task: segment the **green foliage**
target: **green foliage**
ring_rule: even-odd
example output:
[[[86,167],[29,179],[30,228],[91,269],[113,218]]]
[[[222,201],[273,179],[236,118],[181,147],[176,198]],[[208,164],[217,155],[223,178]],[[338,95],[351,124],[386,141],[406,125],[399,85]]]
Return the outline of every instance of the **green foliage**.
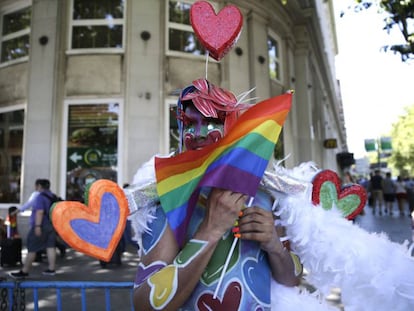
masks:
[[[380,13],[385,13],[384,24],[384,29],[388,32],[394,27],[398,27],[403,37],[404,41],[399,44],[387,45],[384,46],[384,51],[392,51],[400,54],[402,61],[405,61],[414,59],[414,0],[355,0],[355,4],[352,9],[357,12],[367,9],[377,8]],[[345,14],[342,11],[341,17]]]
[[[414,141],[412,138],[414,135],[414,105],[406,108],[406,114],[399,117],[398,121],[393,125],[391,134],[392,140],[393,150],[392,155],[390,159],[390,163],[397,171],[402,172],[407,172],[410,176],[414,176]]]

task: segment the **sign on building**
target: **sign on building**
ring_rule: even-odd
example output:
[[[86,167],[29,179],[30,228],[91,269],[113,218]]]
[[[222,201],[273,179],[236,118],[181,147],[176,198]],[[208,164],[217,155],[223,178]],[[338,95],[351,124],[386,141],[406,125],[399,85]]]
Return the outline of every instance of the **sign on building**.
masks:
[[[391,151],[392,149],[392,141],[391,137],[382,137],[380,138],[380,142],[381,150],[384,151]]]
[[[376,139],[365,139],[364,143],[365,145],[365,150],[368,152],[376,151],[377,149],[377,144]]]

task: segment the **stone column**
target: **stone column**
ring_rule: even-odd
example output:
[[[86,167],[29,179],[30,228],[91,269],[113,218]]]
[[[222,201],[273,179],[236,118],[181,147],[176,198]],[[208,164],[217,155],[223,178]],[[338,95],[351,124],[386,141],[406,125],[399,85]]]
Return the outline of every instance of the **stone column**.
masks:
[[[310,45],[305,27],[299,27],[295,31],[295,38],[298,40],[294,51],[295,65],[295,105],[292,111],[295,115],[297,128],[296,128],[295,132],[297,136],[295,136],[297,149],[296,160],[300,162],[312,160],[314,146],[313,146],[312,142],[314,138],[312,116],[312,104],[313,100],[312,85],[312,78],[310,59]]]
[[[24,149],[23,162],[24,166],[23,197],[24,201],[34,189],[34,183],[37,178],[47,178],[51,180],[51,187],[53,191],[57,191],[57,175],[52,174],[52,167],[56,166],[60,147],[57,142],[58,136],[54,130],[53,125],[54,116],[58,104],[56,101],[57,78],[58,74],[56,57],[60,39],[59,32],[60,21],[58,23],[59,1],[51,0],[35,0],[32,5],[31,37],[30,44],[30,51],[28,67],[28,90],[26,116],[24,132]]]
[[[161,151],[163,143],[162,138],[168,123],[165,119],[166,115],[163,89],[162,70],[164,55],[163,35],[164,31],[161,27],[161,20],[165,18],[161,12],[165,12],[164,1],[156,0],[128,1],[127,19],[128,23],[126,27],[127,31],[126,37],[125,63],[129,65],[125,67],[125,78],[126,84],[125,95],[124,154],[126,161],[124,161],[124,182],[130,182],[136,170],[153,155]]]
[[[251,87],[256,87],[254,94],[259,97],[258,101],[260,101],[269,98],[271,93],[270,90],[269,67],[267,45],[267,22],[264,18],[253,12],[251,12],[247,18],[247,26],[249,41],[249,63],[250,65],[249,72]]]

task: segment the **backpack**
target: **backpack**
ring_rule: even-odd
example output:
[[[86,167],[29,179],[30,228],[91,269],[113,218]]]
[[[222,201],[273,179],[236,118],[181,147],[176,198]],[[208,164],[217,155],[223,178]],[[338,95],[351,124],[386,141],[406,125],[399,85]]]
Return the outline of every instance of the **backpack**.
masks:
[[[48,215],[50,210],[53,205],[53,204],[58,202],[63,201],[63,199],[55,194],[52,193],[52,196],[44,192],[40,192],[39,196],[40,195],[42,195],[48,199],[49,199],[50,203],[50,204],[47,210],[45,210],[45,215]]]

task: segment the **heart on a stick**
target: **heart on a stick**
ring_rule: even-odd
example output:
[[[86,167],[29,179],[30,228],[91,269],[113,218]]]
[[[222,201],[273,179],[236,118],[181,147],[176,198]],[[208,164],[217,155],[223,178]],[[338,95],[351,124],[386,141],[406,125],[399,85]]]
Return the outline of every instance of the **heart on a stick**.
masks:
[[[191,6],[190,13],[190,21],[196,35],[203,46],[208,50],[211,57],[218,61],[234,46],[240,34],[243,22],[243,16],[239,9],[233,5],[227,5],[217,14],[216,14],[212,5],[205,1],[197,1]]]
[[[344,187],[341,187],[341,181],[338,175],[334,171],[328,170],[323,170],[316,175],[313,180],[312,199],[312,203],[316,205],[321,205],[324,210],[331,210],[334,204],[340,212],[341,210],[343,216],[350,220],[354,219],[362,210],[366,204],[367,198],[366,190],[361,185],[357,184],[348,185]]]
[[[80,202],[74,201],[64,201],[55,203],[50,212],[50,218],[55,229],[61,238],[74,249],[92,257],[105,261],[110,260],[124,232],[129,211],[127,199],[123,191],[116,183],[109,180],[102,179],[96,181],[86,190],[85,197],[86,205]]]

